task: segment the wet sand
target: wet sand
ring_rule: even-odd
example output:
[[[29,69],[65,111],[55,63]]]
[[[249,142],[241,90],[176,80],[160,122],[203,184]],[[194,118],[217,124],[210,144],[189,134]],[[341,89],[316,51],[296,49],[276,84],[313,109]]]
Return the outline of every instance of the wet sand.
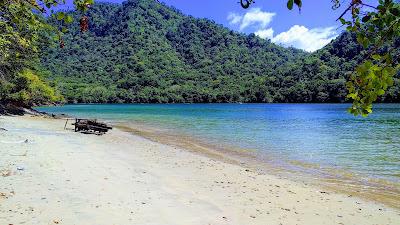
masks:
[[[332,192],[337,192],[381,203],[395,208],[400,209],[400,183],[393,182],[386,180],[361,176],[342,169],[324,168],[317,164],[313,164],[292,160],[287,160],[285,156],[269,155],[266,159],[265,155],[259,156],[256,150],[238,148],[234,146],[228,146],[224,143],[219,145],[211,144],[207,141],[172,130],[155,127],[130,121],[116,123],[116,127],[121,130],[127,132],[146,138],[150,140],[175,147],[181,148],[210,158],[229,163],[251,168],[260,173],[264,173],[303,183],[319,186]],[[279,157],[279,162],[270,159]]]
[[[294,181],[258,171],[248,167],[193,152],[180,147],[161,144],[116,128],[104,136],[86,135],[63,130],[66,121],[27,117],[0,117],[0,127],[9,130],[0,132],[0,224],[77,224],[81,225],[140,224],[180,224],[184,225],[229,224],[241,225],[262,224],[364,224],[400,224],[400,211],[379,203],[365,200],[349,195],[335,193],[320,187]]]

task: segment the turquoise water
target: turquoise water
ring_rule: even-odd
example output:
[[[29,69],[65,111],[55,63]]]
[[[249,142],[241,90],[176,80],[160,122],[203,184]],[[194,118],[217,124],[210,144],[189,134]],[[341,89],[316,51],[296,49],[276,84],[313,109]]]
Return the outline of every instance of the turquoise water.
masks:
[[[400,104],[376,104],[372,115],[367,118],[354,117],[345,111],[350,105],[342,104],[172,104],[168,105],[154,104],[131,104],[125,105],[107,104],[105,105],[67,105],[59,107],[42,107],[37,109],[45,112],[58,114],[63,113],[76,117],[91,117],[116,122],[133,122],[161,128],[168,132],[172,131],[193,137],[200,140],[205,140],[211,144],[233,146],[251,151],[260,159],[278,164],[295,167],[299,164],[311,165],[315,173],[327,169],[348,171],[362,178],[377,178],[396,183],[400,183]],[[291,161],[300,162],[295,165],[289,165]]]

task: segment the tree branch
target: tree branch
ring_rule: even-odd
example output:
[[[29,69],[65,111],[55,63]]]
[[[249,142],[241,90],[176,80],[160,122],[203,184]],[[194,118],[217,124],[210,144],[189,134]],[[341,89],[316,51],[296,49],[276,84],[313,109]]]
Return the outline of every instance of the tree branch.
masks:
[[[46,10],[42,7],[39,6],[35,0],[32,1],[28,0],[22,0],[26,2],[38,10],[42,13],[46,13]]]
[[[356,3],[351,3],[349,7],[339,16],[340,17],[336,19],[336,21],[340,20],[355,4]]]

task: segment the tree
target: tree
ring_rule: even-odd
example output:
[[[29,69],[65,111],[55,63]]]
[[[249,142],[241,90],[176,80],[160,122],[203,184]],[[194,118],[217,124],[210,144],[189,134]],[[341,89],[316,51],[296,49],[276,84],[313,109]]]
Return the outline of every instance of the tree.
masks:
[[[60,47],[64,47],[64,42],[61,35],[67,31],[64,25],[73,22],[73,18],[63,12],[58,12],[51,15],[60,21],[60,30],[53,26],[49,25],[47,19],[42,15],[48,13],[48,9],[53,14],[53,8],[60,4],[65,3],[65,0],[5,0],[0,2],[0,89],[2,93],[0,95],[0,103],[12,103],[29,107],[36,104],[44,104],[63,100],[54,89],[52,89],[47,82],[43,82],[40,78],[42,71],[36,67],[39,65],[39,49],[44,45],[48,46],[52,43],[53,39],[59,40]],[[77,10],[83,13],[93,4],[93,0],[73,0]],[[82,16],[80,22],[81,30],[86,31],[88,22],[86,17]]]
[[[337,20],[347,27],[347,31],[354,32],[357,36],[357,40],[368,52],[362,62],[357,67],[347,83],[348,93],[347,97],[353,100],[353,104],[349,111],[351,114],[366,116],[372,112],[372,103],[376,101],[379,96],[383,96],[389,87],[393,86],[394,81],[394,77],[400,69],[399,62],[399,51],[393,47],[393,43],[400,37],[400,4],[390,0],[379,0],[378,6],[373,6],[366,4],[361,0],[351,0],[348,6]],[[302,6],[302,0],[288,0],[287,5],[288,9],[292,10],[295,3],[300,10]],[[243,8],[248,8],[255,0],[241,0],[240,2]],[[336,10],[340,8],[341,4],[340,0],[332,0],[333,4],[332,8]],[[345,18],[347,14],[350,14],[350,19]]]
[[[391,0],[380,0],[377,7],[364,4],[362,0],[351,0],[348,6],[338,20],[350,31],[357,35],[357,41],[367,49],[368,53],[365,58],[361,61],[347,83],[349,92],[348,97],[353,100],[353,105],[349,111],[355,115],[368,115],[372,110],[372,104],[378,97],[383,95],[394,82],[394,76],[399,70],[398,62],[399,53],[390,43],[399,36],[399,4]],[[36,59],[39,47],[50,43],[49,38],[53,38],[59,41],[60,48],[64,47],[63,33],[68,32],[67,25],[73,22],[73,17],[63,12],[58,12],[51,15],[58,21],[51,26],[40,14],[51,12],[57,5],[65,3],[65,0],[6,0],[0,2],[0,86],[1,90],[12,90],[13,79],[26,69],[32,69],[32,59]],[[197,70],[213,62],[199,56],[206,54],[218,56],[213,53],[224,50],[212,47],[219,44],[221,39],[206,41],[211,47],[206,49],[214,52],[199,52],[197,48],[182,49],[186,60],[194,65]],[[75,9],[81,14],[78,18],[81,32],[87,31],[89,18],[85,14],[93,4],[93,0],[74,0]],[[234,65],[253,62],[251,56],[236,61],[230,59],[223,59],[227,65]],[[302,5],[302,0],[287,0],[287,8],[292,10],[296,5],[300,11]],[[251,48],[255,48],[260,44],[257,38],[249,36],[245,43]],[[240,3],[243,8],[249,8],[255,0],[241,0]],[[251,99],[259,99],[266,94],[261,94],[243,93]],[[169,84],[161,83],[155,78],[149,78],[159,87],[167,88]],[[233,76],[237,76],[235,69],[219,67]],[[139,31],[140,35],[145,42],[148,31],[143,29]],[[333,9],[340,9],[340,0],[333,0]],[[319,90],[318,99],[326,99],[327,95],[323,93],[323,90]],[[131,24],[126,24],[125,29],[141,29]],[[300,88],[309,87],[307,81],[297,87]],[[178,28],[183,31],[191,29],[184,25]],[[178,42],[171,31],[170,39]],[[151,74],[154,69],[150,69],[142,74]],[[216,71],[201,71],[212,75]],[[158,46],[160,42],[149,43],[154,46]],[[145,89],[147,93],[159,93]],[[151,60],[158,61],[156,54]],[[226,99],[236,99],[238,95],[234,96]],[[175,73],[183,75],[182,70]],[[160,19],[167,20],[171,18],[164,17]],[[156,19],[151,23],[158,23]],[[368,11],[362,10],[366,8],[370,9]],[[123,68],[118,68],[121,73]],[[192,46],[196,47],[200,42]],[[142,66],[137,70],[143,70]],[[282,96],[280,93],[275,96]],[[249,71],[240,71],[245,73]]]
[[[41,104],[61,100],[54,90],[51,89],[47,83],[40,80],[39,76],[42,71],[35,69],[39,59],[38,56],[40,45],[50,43],[49,36],[54,29],[36,12],[44,12],[37,2],[28,0],[7,0],[0,2],[0,89],[2,92],[0,96],[0,102],[5,103],[12,102],[19,105],[30,106],[36,103]]]

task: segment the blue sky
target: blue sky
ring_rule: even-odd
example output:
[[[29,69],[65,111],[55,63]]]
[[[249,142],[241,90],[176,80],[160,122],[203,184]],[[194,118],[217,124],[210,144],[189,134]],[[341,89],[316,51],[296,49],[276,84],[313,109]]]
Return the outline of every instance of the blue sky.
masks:
[[[291,11],[286,8],[287,0],[256,0],[256,3],[252,5],[250,9],[242,9],[237,0],[197,0],[190,1],[186,0],[160,0],[168,5],[172,5],[187,14],[202,18],[209,18],[227,27],[247,34],[254,33],[258,36],[265,39],[269,38],[273,42],[287,47],[291,46],[311,52],[320,49],[339,35],[342,31],[341,24],[336,20],[349,4],[350,0],[340,0],[343,4],[338,10],[333,10],[331,0],[303,0],[303,6],[300,13],[297,8]],[[377,0],[363,1],[372,5],[377,4]]]
[[[260,37],[270,39],[274,42],[286,46],[292,46],[303,49],[307,51],[314,51],[322,47],[328,43],[340,33],[340,24],[335,21],[341,13],[340,9],[335,11],[331,9],[332,3],[328,0],[304,0],[303,7],[300,13],[297,9],[291,11],[286,8],[286,0],[257,0],[255,4],[249,9],[242,9],[237,0],[209,0],[195,1],[173,0],[161,0],[169,5],[172,5],[186,13],[196,17],[207,18],[211,19],[225,26],[238,31],[246,33],[254,33]]]
[[[262,38],[269,39],[273,42],[285,46],[291,46],[312,52],[323,47],[340,34],[341,30],[341,24],[336,20],[344,10],[350,0],[340,0],[343,2],[342,7],[336,10],[332,10],[332,4],[330,0],[303,0],[303,6],[300,13],[296,8],[291,11],[286,8],[286,4],[287,0],[256,0],[256,3],[252,5],[250,9],[242,9],[237,0],[159,0],[165,3],[181,10],[184,14],[191,15],[198,18],[208,18],[231,29],[248,34],[253,33]],[[120,3],[123,0],[101,0],[103,1]],[[369,0],[368,3],[372,4],[376,4],[377,0]]]

